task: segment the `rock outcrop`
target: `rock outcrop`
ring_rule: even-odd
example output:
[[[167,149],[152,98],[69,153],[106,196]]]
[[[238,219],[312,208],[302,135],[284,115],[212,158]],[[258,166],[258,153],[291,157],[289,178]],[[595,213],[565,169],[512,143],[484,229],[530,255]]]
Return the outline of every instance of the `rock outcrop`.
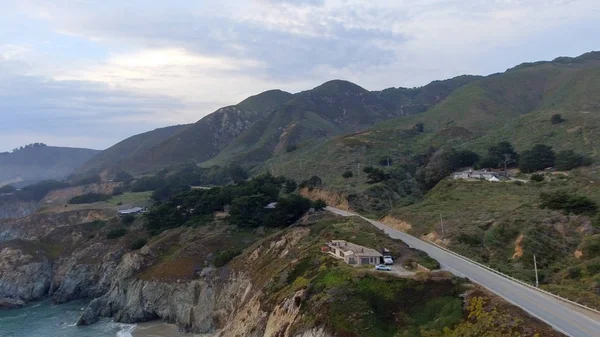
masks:
[[[52,275],[52,266],[49,260],[45,256],[35,253],[28,253],[25,248],[13,247],[4,247],[0,252],[0,299],[4,299],[5,302],[11,299],[25,302],[42,298],[47,294],[49,289]]]

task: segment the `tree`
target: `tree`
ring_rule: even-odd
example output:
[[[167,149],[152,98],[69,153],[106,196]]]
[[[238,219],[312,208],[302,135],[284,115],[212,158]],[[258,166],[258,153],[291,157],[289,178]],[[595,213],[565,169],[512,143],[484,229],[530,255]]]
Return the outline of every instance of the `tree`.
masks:
[[[384,171],[382,169],[370,167],[365,167],[363,171],[368,174],[368,177],[369,181],[366,181],[370,184],[372,184],[384,181],[388,179],[389,175]]]
[[[518,155],[511,143],[507,141],[502,141],[495,145],[491,146],[488,150],[488,155],[482,163],[485,163],[487,165],[479,165],[483,167],[496,168],[502,166],[508,167],[517,162]]]
[[[125,171],[119,171],[115,176],[115,177],[114,181],[119,182],[121,182],[125,184],[129,184],[130,182],[134,180],[134,178],[132,175]]]
[[[342,175],[342,177],[346,179],[349,178],[353,177],[353,172],[349,170],[347,171],[345,171]]]
[[[522,153],[520,157],[519,164],[519,169],[524,173],[529,173],[537,171],[542,170],[549,167],[553,167],[555,163],[555,154],[551,147],[543,144],[536,144],[531,150],[527,150]]]
[[[420,122],[418,123],[413,126],[413,130],[414,130],[420,133],[424,132],[424,123]]]
[[[592,200],[584,196],[571,195],[565,191],[556,191],[558,192],[547,193],[543,193],[539,196],[541,200],[540,207],[556,210],[561,210],[568,214],[572,213],[575,214],[585,214],[592,215],[597,212],[597,204]]]
[[[463,151],[458,151],[456,154],[458,165],[461,167],[467,167],[475,165],[479,160],[479,155],[476,153],[472,151],[468,150],[461,150]]]
[[[532,174],[530,178],[531,180],[532,181],[537,182],[541,182],[545,180],[545,178],[543,174]]]
[[[322,181],[320,177],[316,176],[312,176],[307,180],[302,181],[299,185],[300,188],[307,188],[310,190],[311,190],[318,186],[322,185]]]
[[[241,166],[236,164],[232,164],[228,169],[228,173],[231,179],[234,183],[239,183],[246,180],[248,178],[248,174],[247,173]]]
[[[288,194],[293,192],[295,191],[297,187],[297,183],[293,180],[287,179],[289,180],[286,180],[284,188],[284,192]]]
[[[593,161],[591,159],[582,155],[578,154],[571,150],[561,151],[556,154],[556,160],[555,165],[557,170],[566,171],[571,170],[578,167],[590,165]]]
[[[551,116],[551,121],[553,125],[558,124],[559,124],[565,121],[560,114],[555,114]]]

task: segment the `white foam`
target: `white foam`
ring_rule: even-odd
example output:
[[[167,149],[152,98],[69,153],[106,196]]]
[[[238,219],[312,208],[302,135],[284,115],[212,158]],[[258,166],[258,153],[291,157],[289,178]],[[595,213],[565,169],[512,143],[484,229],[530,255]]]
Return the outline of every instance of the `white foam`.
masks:
[[[132,337],[132,333],[137,327],[137,325],[133,324],[128,324],[116,323],[120,328],[120,330],[116,333],[116,337]]]

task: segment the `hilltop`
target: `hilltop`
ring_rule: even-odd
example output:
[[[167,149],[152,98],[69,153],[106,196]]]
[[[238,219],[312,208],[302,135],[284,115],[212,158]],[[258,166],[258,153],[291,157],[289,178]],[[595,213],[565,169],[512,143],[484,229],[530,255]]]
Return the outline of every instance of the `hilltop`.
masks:
[[[40,143],[36,143],[16,149],[11,152],[0,153],[0,186],[9,184],[17,186],[22,186],[44,180],[58,179],[62,179],[68,176],[72,173],[86,161],[101,151],[87,149],[49,146]]]

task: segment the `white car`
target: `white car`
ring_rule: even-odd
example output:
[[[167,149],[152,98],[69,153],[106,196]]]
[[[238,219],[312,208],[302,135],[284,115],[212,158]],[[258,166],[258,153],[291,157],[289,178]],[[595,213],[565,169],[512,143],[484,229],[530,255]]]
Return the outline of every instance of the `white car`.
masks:
[[[384,271],[390,271],[393,270],[389,267],[385,265],[378,265],[374,268],[377,270]]]
[[[392,265],[394,262],[392,257],[390,256],[384,256],[383,258],[385,266],[386,265]]]

